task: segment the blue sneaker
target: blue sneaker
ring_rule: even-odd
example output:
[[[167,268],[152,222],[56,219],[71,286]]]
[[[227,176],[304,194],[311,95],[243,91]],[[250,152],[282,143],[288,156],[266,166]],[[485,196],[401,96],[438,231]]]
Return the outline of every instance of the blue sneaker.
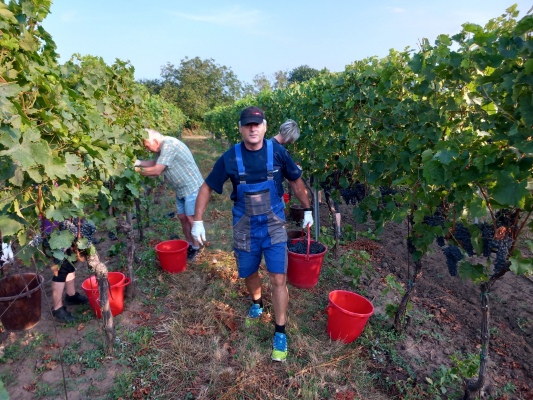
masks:
[[[286,335],[282,333],[276,332],[274,336],[273,343],[273,349],[271,357],[273,361],[285,362],[288,354],[287,339]]]
[[[248,318],[252,318],[253,319],[258,318],[262,315],[263,311],[263,307],[262,309],[259,304],[252,304],[248,314]]]

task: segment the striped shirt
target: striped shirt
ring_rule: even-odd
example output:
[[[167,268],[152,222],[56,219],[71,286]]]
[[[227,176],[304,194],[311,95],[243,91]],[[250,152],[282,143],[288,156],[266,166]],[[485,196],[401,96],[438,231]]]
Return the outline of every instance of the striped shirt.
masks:
[[[203,178],[201,174],[190,150],[183,142],[173,137],[167,136],[163,136],[163,140],[159,154],[156,163],[167,166],[163,172],[164,179],[176,192],[177,198],[183,198],[191,194],[201,186],[203,182]]]

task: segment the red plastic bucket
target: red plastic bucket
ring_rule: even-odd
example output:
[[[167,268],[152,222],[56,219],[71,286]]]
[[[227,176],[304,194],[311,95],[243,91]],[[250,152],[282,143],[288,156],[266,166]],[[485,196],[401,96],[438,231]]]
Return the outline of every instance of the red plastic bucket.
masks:
[[[178,273],[184,271],[186,268],[187,254],[187,250],[189,246],[188,242],[184,240],[170,240],[159,243],[155,247],[155,249],[162,268],[166,271],[172,273]]]
[[[288,251],[288,257],[287,280],[292,286],[305,289],[312,288],[318,283],[321,268],[324,256],[328,249],[326,245],[323,252],[316,254],[309,254],[310,246],[311,244],[317,242],[310,239],[310,231],[307,234],[307,254],[300,254]],[[297,239],[292,242],[293,244],[303,239]]]
[[[130,279],[125,277],[124,273],[118,272],[108,272],[108,276],[109,290],[108,295],[111,312],[113,316],[121,314],[124,308],[124,287],[130,283]],[[82,284],[82,288],[85,292],[88,298],[90,304],[97,318],[102,318],[100,303],[98,283],[95,275],[93,275],[85,280]]]
[[[371,302],[362,296],[352,292],[341,290],[336,290],[329,293],[329,305],[327,309],[328,315],[327,334],[334,340],[338,340],[347,343],[353,342],[362,332],[369,318],[374,312],[374,308]]]

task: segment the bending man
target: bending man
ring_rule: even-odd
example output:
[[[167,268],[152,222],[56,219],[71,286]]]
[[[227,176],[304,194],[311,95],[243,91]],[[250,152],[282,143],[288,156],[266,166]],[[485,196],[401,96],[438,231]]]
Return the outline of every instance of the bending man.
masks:
[[[179,218],[181,222],[184,235],[189,244],[187,259],[193,261],[196,257],[199,250],[199,243],[192,237],[191,232],[196,199],[199,189],[203,182],[203,178],[189,148],[182,142],[174,137],[164,136],[160,133],[151,129],[146,129],[149,136],[144,141],[144,147],[149,151],[157,154],[157,160],[137,160],[134,169],[142,175],[155,177],[163,174],[165,180],[176,193],[176,205]]]

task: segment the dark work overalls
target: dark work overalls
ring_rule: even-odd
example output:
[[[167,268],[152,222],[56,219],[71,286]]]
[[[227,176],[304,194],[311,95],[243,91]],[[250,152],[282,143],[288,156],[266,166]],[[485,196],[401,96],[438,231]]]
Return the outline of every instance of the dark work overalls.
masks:
[[[245,178],[245,168],[243,164],[241,142],[235,146],[236,158],[240,182],[237,186],[237,199],[234,203],[233,211],[233,225],[234,247],[240,277],[245,278],[258,270],[262,255],[264,255],[268,271],[275,273],[286,273],[287,265],[287,235],[285,223],[284,203],[278,194],[273,174],[273,146],[271,140],[266,140],[267,148],[267,181],[253,184],[247,184]]]

